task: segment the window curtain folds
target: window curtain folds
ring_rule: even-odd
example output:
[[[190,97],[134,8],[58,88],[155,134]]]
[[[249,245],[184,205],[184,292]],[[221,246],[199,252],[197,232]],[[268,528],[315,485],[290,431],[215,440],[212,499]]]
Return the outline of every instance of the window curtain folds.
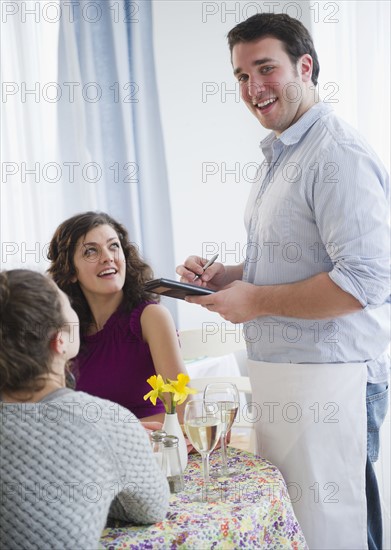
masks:
[[[67,100],[60,103],[60,131],[61,151],[66,158],[85,167],[83,179],[77,183],[78,189],[77,197],[89,208],[106,210],[125,224],[132,240],[138,245],[146,261],[151,264],[157,276],[174,276],[175,270],[169,189],[160,116],[153,50],[151,1],[134,2],[129,0],[114,2],[100,0],[97,12],[98,21],[91,26],[81,5],[75,7],[75,24],[64,23],[60,30],[59,55],[59,81],[74,83],[78,101],[71,103]],[[67,208],[74,211],[76,206],[74,193],[67,196]],[[176,317],[176,306],[171,300],[167,305]],[[60,60],[68,60],[64,65]]]
[[[68,8],[57,0],[37,2],[26,0],[26,9],[40,12],[23,19],[17,12],[2,25],[4,44],[15,45],[2,54],[2,79],[14,83],[15,89],[39,87],[38,102],[31,93],[23,102],[20,92],[9,96],[3,106],[2,161],[8,161],[10,174],[6,181],[2,180],[2,242],[10,242],[1,268],[29,267],[43,271],[49,266],[45,255],[48,241],[57,225],[67,217],[86,210],[106,211],[125,225],[132,239],[157,276],[174,277],[175,269],[169,190],[156,83],[153,50],[151,0],[133,0],[82,2],[68,3]],[[28,174],[21,178],[21,167],[33,168],[39,162],[38,175]],[[176,305],[172,299],[167,305],[176,319]],[[57,21],[49,20],[54,13],[61,14]],[[33,252],[22,255],[22,248]],[[15,212],[21,222],[15,223]]]

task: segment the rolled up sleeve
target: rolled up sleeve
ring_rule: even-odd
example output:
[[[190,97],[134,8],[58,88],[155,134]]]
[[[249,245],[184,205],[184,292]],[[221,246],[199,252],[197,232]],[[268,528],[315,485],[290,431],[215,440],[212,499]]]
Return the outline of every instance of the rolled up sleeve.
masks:
[[[356,298],[364,308],[378,307],[390,299],[390,242],[389,179],[387,173],[371,158],[370,154],[355,143],[345,143],[327,152],[320,167],[320,178],[314,185],[314,207],[317,225],[323,242],[331,252],[330,257],[334,267],[329,273],[330,278],[342,289]]]

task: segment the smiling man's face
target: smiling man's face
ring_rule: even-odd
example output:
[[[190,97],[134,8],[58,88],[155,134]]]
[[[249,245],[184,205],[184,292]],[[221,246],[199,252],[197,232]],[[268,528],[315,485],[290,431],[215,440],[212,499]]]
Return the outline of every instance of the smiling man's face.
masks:
[[[312,64],[312,57],[307,54],[301,57],[295,67],[280,40],[268,36],[252,42],[240,42],[233,47],[232,54],[232,62],[235,76],[240,83],[242,99],[250,110],[264,127],[274,131],[278,136],[298,120],[315,102],[315,93],[311,82]]]

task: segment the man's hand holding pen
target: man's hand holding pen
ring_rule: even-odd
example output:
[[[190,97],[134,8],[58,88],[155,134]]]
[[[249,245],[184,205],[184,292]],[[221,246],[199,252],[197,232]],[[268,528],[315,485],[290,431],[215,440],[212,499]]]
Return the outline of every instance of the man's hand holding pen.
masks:
[[[207,287],[215,290],[219,290],[225,285],[225,268],[223,264],[214,262],[218,258],[218,253],[208,261],[205,259],[198,256],[189,256],[186,260],[183,265],[178,266],[176,270],[177,274],[181,277],[181,282],[190,283],[199,286]]]

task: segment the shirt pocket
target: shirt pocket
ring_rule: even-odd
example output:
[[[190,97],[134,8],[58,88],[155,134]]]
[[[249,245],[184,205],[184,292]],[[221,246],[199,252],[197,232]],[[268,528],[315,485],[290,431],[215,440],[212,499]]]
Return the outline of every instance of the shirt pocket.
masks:
[[[292,241],[292,222],[294,215],[294,211],[292,201],[281,197],[274,193],[266,193],[259,206],[257,214],[257,236],[261,244],[271,242],[279,245],[283,245]]]

